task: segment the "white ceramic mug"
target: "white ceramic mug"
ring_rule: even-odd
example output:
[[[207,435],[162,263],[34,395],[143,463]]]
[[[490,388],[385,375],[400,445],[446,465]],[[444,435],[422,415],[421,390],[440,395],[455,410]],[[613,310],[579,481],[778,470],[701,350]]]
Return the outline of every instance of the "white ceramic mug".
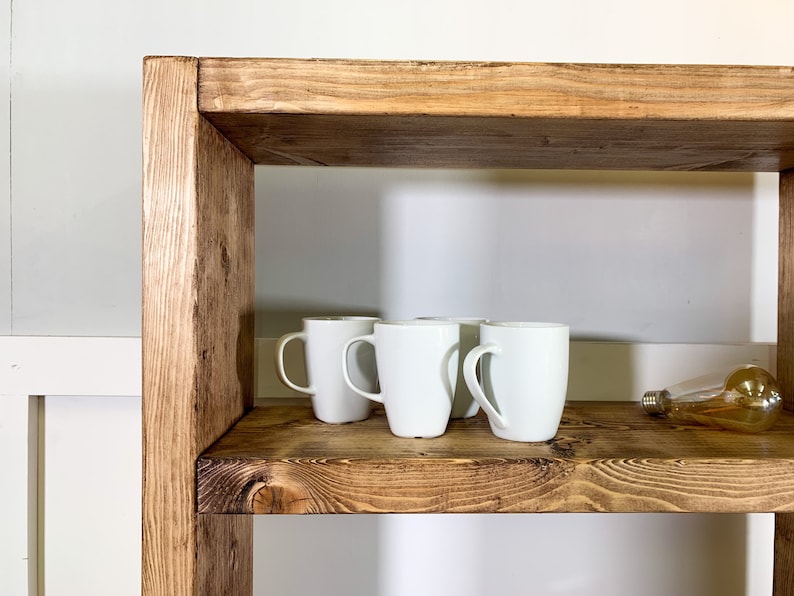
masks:
[[[464,378],[469,389],[488,417],[492,432],[497,436],[508,440],[528,442],[545,441],[554,437],[560,424],[567,392],[569,357],[569,326],[564,324],[532,322],[488,322],[480,325],[480,345],[469,352],[464,361]],[[477,378],[476,369],[480,362],[480,382]]]
[[[453,322],[422,320],[382,321],[375,323],[373,333],[348,340],[343,348],[342,365],[344,380],[350,388],[363,397],[383,404],[391,432],[396,436],[409,438],[418,437],[427,438],[439,436],[445,432],[449,419],[456,385],[459,355],[459,325]],[[364,390],[355,384],[349,372],[347,353],[357,342],[367,342],[374,346],[380,386],[379,393]]]
[[[276,371],[281,381],[288,387],[311,396],[313,411],[316,417],[323,422],[338,424],[363,420],[369,416],[372,403],[349,389],[343,379],[339,364],[343,346],[348,339],[366,333],[371,333],[378,317],[358,316],[322,316],[303,318],[303,331],[289,333],[278,339],[275,352]],[[369,346],[361,346],[350,354],[349,363],[350,374],[360,386],[374,390],[377,382],[374,354]],[[289,342],[297,339],[304,342],[308,386],[300,386],[289,379],[284,366],[284,349]]]
[[[459,323],[460,343],[458,375],[452,409],[450,417],[454,419],[468,418],[476,415],[479,410],[479,405],[473,398],[463,378],[463,363],[465,355],[473,348],[479,344],[480,323],[487,322],[488,319],[472,317],[419,317],[420,320],[432,320],[454,322]]]

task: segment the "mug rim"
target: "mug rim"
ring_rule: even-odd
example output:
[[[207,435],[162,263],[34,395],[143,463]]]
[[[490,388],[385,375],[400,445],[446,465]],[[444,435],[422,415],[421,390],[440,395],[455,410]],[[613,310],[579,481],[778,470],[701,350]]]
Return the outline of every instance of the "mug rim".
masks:
[[[393,319],[376,321],[375,325],[388,326],[396,328],[402,327],[404,328],[415,327],[437,327],[458,325],[458,323],[450,321],[416,318],[414,319]]]
[[[482,317],[451,316],[423,316],[421,317],[416,317],[417,320],[428,320],[469,324],[481,323],[480,324],[489,322],[489,319]]]
[[[544,329],[567,328],[570,326],[566,323],[547,322],[537,321],[487,321],[480,324],[494,327],[520,329]]]
[[[309,321],[325,323],[334,323],[342,321],[380,321],[380,317],[375,317],[367,315],[318,315],[320,316],[308,317],[303,317],[302,321]]]

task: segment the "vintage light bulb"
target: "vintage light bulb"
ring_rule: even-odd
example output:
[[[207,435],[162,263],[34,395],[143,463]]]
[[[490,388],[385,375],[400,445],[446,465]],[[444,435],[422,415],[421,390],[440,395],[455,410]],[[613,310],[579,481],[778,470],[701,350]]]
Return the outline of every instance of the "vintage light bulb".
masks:
[[[648,414],[686,423],[694,423],[751,433],[759,432],[771,428],[781,413],[783,402],[777,382],[768,371],[754,365],[743,365],[724,371],[713,373],[670,386],[662,390],[646,392],[642,399],[642,407]]]

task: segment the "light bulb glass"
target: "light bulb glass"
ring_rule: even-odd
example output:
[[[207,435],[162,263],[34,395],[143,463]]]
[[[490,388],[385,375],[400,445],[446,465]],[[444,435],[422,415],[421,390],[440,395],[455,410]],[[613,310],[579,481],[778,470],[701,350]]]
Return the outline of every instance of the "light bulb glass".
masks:
[[[679,422],[692,423],[751,433],[767,430],[775,423],[782,410],[783,401],[776,381],[769,372],[755,365],[743,365],[729,370],[713,373],[670,386],[662,390],[646,392],[642,399],[642,406],[648,414],[665,417]]]

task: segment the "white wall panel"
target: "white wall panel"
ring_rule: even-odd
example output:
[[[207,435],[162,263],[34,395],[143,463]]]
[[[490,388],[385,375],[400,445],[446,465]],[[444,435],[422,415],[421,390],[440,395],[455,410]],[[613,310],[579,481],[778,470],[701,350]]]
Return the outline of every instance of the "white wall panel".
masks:
[[[0,490],[0,578],[0,594],[19,596],[38,596],[38,543],[37,539],[38,525],[38,431],[40,398],[24,394],[0,396],[0,452],[5,455],[2,490]]]
[[[751,231],[752,239],[752,275],[750,280],[751,292],[751,335],[748,339],[758,342],[776,342],[778,317],[777,292],[778,268],[778,193],[779,175],[775,173],[755,173],[752,225]]]
[[[43,556],[40,562],[44,592],[48,596],[108,596],[136,596],[140,595],[141,523],[140,489],[141,479],[141,410],[139,397],[97,397],[47,396],[44,407],[44,428],[40,435],[40,449],[43,455],[40,473],[42,508],[39,549]]]
[[[11,93],[10,82],[12,5],[10,0],[0,0],[0,335],[12,333],[11,290],[11,186],[10,169],[11,160],[10,147]]]

